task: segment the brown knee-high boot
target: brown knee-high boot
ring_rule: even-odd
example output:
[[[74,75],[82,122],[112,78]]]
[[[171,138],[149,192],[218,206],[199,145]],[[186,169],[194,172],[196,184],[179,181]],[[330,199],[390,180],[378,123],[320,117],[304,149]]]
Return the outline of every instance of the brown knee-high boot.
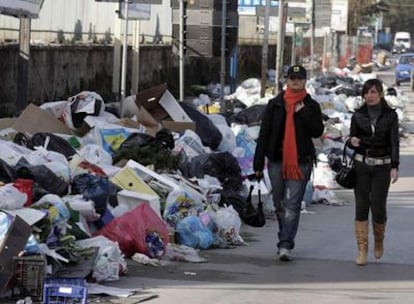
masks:
[[[355,261],[357,265],[365,265],[367,261],[368,243],[368,232],[369,228],[368,225],[368,221],[355,221],[355,233],[358,249],[358,255],[356,261]]]
[[[380,258],[382,257],[383,253],[383,245],[385,229],[385,223],[383,224],[379,224],[375,222],[373,222],[373,228],[375,244],[374,253],[375,258],[379,259]]]

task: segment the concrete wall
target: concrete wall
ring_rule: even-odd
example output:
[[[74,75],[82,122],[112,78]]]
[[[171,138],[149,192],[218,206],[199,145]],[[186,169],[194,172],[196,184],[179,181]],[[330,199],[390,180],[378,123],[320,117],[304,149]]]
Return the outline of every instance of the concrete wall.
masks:
[[[31,47],[31,59],[29,69],[29,91],[28,102],[39,104],[49,101],[65,100],[83,90],[97,91],[108,103],[116,100],[112,93],[113,47],[96,45],[98,46],[85,46]],[[178,97],[179,85],[178,58],[172,53],[171,46],[142,46],[140,50],[140,64],[139,91],[160,83],[167,82],[170,89],[174,95]],[[0,112],[6,112],[7,115],[14,114],[13,106],[16,102],[17,78],[18,71],[17,66],[18,47],[14,45],[0,48],[0,69],[1,73],[0,92]],[[220,83],[220,58],[185,58],[185,90],[190,93],[192,85],[206,85],[211,82]],[[240,46],[238,61],[239,76],[238,83],[249,77],[260,77],[261,61],[261,46]],[[275,46],[269,46],[269,68],[275,68]],[[129,50],[128,63],[127,92],[130,92],[130,81],[132,58],[131,48]]]

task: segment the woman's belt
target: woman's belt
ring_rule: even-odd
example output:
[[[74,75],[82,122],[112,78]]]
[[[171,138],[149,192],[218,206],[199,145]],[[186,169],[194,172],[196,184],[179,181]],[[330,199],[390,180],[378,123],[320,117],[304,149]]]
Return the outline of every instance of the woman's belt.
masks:
[[[354,155],[354,159],[357,161],[362,162],[370,166],[381,165],[389,164],[391,163],[391,159],[390,157],[382,158],[378,158],[368,157],[357,153]]]

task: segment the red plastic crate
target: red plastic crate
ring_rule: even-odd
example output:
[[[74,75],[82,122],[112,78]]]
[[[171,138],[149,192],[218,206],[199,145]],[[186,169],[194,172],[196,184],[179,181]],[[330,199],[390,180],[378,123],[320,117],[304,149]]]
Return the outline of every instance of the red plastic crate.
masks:
[[[43,296],[43,304],[87,304],[87,288],[85,279],[79,278],[46,278],[44,283]]]

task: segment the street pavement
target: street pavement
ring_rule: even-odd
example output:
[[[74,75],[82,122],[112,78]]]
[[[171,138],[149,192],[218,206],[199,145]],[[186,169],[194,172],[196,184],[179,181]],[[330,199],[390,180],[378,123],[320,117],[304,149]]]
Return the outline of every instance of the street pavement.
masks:
[[[149,292],[157,293],[158,297],[148,302],[155,304],[174,304],[178,303],[201,304],[222,303],[230,304],[267,303],[288,304],[303,303],[310,304],[341,303],[373,303],[377,304],[412,303],[414,298],[414,245],[413,238],[414,194],[414,147],[409,138],[402,141],[401,153],[400,180],[391,187],[388,202],[388,223],[386,231],[385,252],[382,259],[376,260],[373,256],[373,238],[370,234],[368,265],[364,266],[355,266],[356,246],[353,229],[354,217],[353,191],[347,190],[338,190],[334,193],[342,200],[350,202],[343,206],[336,206],[321,204],[312,205],[306,209],[314,213],[302,213],[294,252],[295,260],[291,262],[281,262],[276,258],[276,241],[277,221],[269,220],[264,228],[243,227],[242,234],[250,246],[243,246],[232,249],[216,249],[203,251],[199,254],[209,262],[199,264],[176,262],[160,267],[144,266],[129,262],[129,274],[111,285],[119,287],[142,288]],[[385,72],[379,75],[386,83],[393,84],[392,72]],[[414,103],[409,102],[406,106],[408,115],[414,117]],[[410,92],[407,85],[401,89],[414,101],[414,94]]]

